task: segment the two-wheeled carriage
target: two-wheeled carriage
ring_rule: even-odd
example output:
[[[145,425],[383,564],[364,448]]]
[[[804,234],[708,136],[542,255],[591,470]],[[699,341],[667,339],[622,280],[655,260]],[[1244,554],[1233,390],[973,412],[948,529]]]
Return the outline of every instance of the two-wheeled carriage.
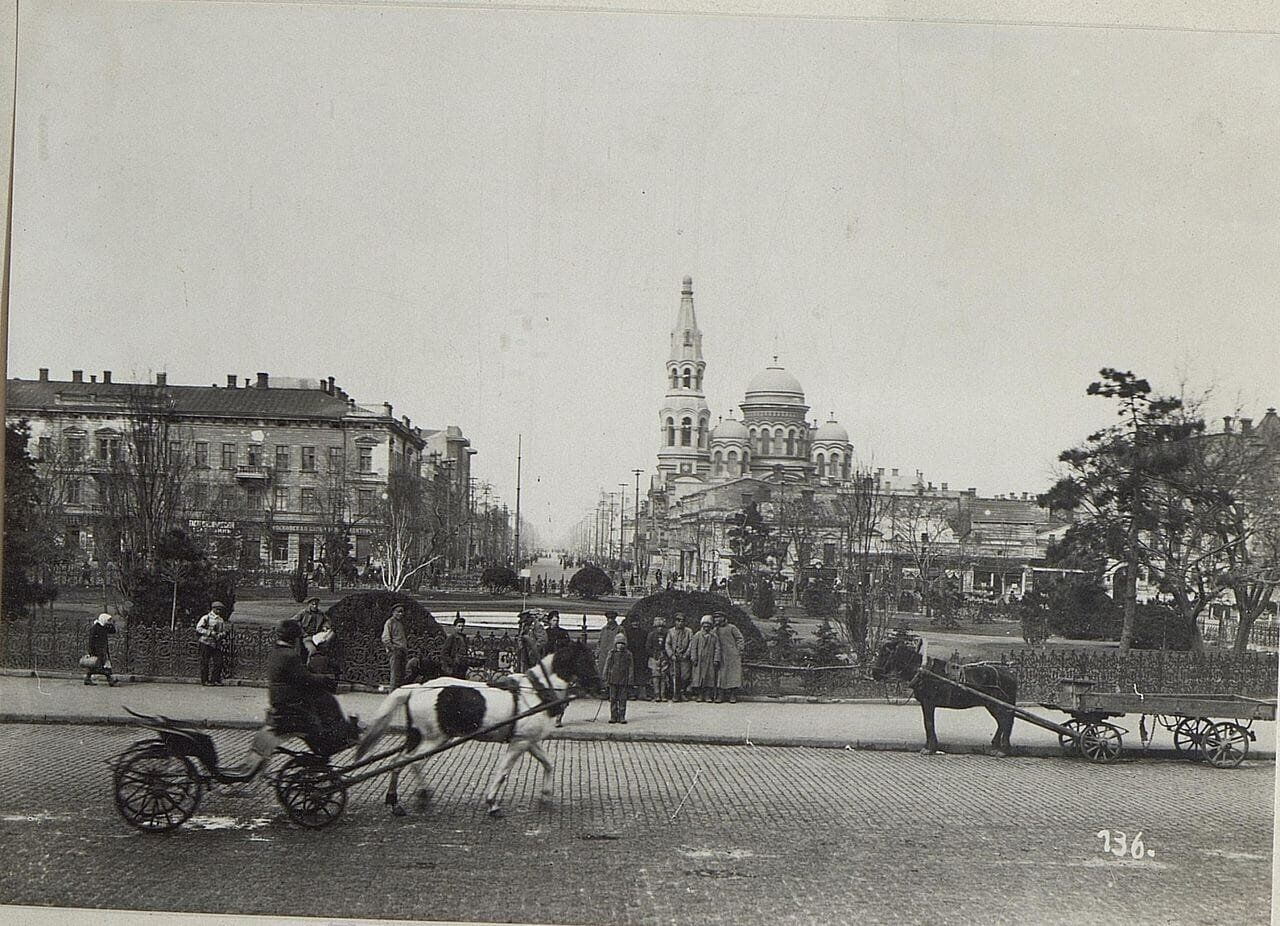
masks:
[[[151,737],[136,742],[108,763],[112,766],[115,806],[126,823],[146,833],[163,833],[177,828],[195,814],[205,793],[218,786],[245,786],[263,772],[265,758],[254,768],[221,767],[213,739],[191,723],[125,710],[153,732]],[[333,764],[330,757],[310,749],[300,750],[279,746],[275,750],[288,758],[266,774],[278,801],[292,821],[310,829],[321,829],[341,818],[351,786],[405,767],[472,740],[492,738],[521,719],[560,706],[570,699],[564,698],[543,703],[467,735],[454,737],[431,750],[391,759],[403,749],[399,745],[346,764]],[[292,731],[286,726],[276,726],[276,734],[287,736]]]

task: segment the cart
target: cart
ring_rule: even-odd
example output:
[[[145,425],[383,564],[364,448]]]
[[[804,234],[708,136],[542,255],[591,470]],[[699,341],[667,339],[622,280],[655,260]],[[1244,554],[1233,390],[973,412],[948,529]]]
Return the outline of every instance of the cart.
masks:
[[[215,744],[210,736],[189,723],[157,715],[140,714],[125,707],[126,712],[152,731],[153,737],[136,742],[108,763],[112,767],[115,806],[126,823],[146,833],[163,833],[178,828],[196,812],[205,793],[218,786],[239,786],[251,782],[262,770],[266,760],[250,771],[220,767]],[[266,776],[289,819],[308,829],[321,829],[337,821],[345,810],[349,788],[377,776],[421,761],[466,742],[493,736],[521,719],[568,703],[571,697],[548,701],[471,734],[455,737],[427,752],[398,758],[378,766],[403,750],[400,745],[344,765],[333,765],[328,757],[310,750],[297,750],[281,746],[275,750],[288,758]]]
[[[1094,691],[1094,681],[1084,679],[1060,679],[1056,701],[1041,702],[1041,706],[1065,712],[1072,716],[1062,726],[1081,735],[1073,737],[1060,732],[1060,742],[1068,753],[1083,749],[1086,740],[1092,745],[1092,752],[1106,754],[1100,761],[1112,761],[1122,752],[1122,729],[1107,720],[1130,714],[1141,714],[1140,728],[1144,745],[1151,740],[1146,734],[1145,716],[1153,717],[1156,725],[1172,732],[1175,750],[1195,761],[1203,760],[1217,768],[1235,768],[1243,762],[1255,737],[1251,727],[1255,720],[1275,721],[1277,702],[1229,694],[1177,694]],[[1086,750],[1084,754],[1095,759],[1099,758]]]

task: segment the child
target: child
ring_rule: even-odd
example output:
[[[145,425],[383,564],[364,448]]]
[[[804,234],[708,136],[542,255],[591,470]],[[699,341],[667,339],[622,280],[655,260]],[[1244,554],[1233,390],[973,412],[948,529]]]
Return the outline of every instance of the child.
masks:
[[[604,669],[604,680],[608,686],[611,711],[610,723],[627,724],[625,717],[628,693],[634,681],[634,670],[631,652],[628,648],[625,636],[620,633],[615,638],[613,650],[606,657]]]

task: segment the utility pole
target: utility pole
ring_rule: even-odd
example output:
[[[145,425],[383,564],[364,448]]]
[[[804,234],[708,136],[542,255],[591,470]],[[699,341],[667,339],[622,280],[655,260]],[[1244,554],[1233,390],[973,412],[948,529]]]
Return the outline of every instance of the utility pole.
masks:
[[[621,495],[620,521],[619,530],[618,555],[618,578],[620,583],[623,577],[623,568],[622,564],[625,546],[625,491],[627,487],[627,483],[620,483]]]
[[[638,531],[640,511],[638,499],[640,474],[644,471],[638,468],[631,470],[635,477],[635,500],[632,544],[633,550],[633,585],[637,583],[641,575],[641,571],[638,538]]]
[[[518,573],[520,569],[520,526],[521,492],[522,444],[522,435],[518,433],[517,470],[517,484],[514,541],[514,568]]]

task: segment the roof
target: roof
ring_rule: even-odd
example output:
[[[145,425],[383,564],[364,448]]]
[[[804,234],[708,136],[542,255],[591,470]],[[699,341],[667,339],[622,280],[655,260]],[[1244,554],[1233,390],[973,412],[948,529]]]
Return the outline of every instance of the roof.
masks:
[[[735,418],[728,418],[720,421],[711,432],[711,440],[749,440],[749,434],[746,427]]]
[[[814,443],[821,442],[828,442],[849,443],[849,435],[846,429],[833,418],[824,423],[817,431],[814,437]]]
[[[752,377],[746,389],[746,404],[757,402],[766,402],[774,404],[789,404],[804,405],[804,391],[797,379],[776,363]]]

